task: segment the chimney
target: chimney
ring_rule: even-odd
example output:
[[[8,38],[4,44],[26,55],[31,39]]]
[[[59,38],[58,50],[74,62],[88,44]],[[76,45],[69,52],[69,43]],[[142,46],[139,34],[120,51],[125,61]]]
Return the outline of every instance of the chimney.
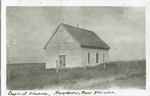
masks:
[[[79,29],[79,24],[77,22],[77,26]]]

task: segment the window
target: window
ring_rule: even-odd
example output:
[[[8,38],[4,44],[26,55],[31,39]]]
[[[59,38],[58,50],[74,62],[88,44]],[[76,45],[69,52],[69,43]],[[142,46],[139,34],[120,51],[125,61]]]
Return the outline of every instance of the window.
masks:
[[[59,67],[65,67],[66,65],[65,59],[65,55],[59,55]]]
[[[96,63],[98,63],[99,54],[97,52],[96,55]]]
[[[88,53],[88,63],[90,63],[90,53]]]

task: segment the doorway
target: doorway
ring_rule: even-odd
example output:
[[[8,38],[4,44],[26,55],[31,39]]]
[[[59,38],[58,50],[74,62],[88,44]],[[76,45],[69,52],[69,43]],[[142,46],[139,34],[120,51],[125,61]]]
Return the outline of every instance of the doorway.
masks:
[[[59,55],[59,67],[66,67],[66,56],[64,55]]]

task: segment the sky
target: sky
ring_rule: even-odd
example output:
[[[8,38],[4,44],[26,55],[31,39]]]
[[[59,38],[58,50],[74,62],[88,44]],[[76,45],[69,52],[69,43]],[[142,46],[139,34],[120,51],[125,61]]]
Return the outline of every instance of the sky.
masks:
[[[145,27],[145,7],[103,7],[87,6],[82,7],[76,6],[77,7],[72,7],[66,6],[68,7],[7,7],[6,17],[7,45],[7,60],[10,63],[46,63],[46,57],[44,47],[47,42],[54,32],[58,25],[62,22],[76,27],[78,23],[80,28],[82,28],[94,31],[105,43],[111,47],[109,51],[109,57],[110,61],[119,60],[130,60],[141,59],[146,58],[146,54]]]

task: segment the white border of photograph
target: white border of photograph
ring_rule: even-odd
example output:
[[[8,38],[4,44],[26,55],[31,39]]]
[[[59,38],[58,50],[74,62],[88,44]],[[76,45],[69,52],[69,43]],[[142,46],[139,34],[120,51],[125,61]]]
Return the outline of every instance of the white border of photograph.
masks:
[[[1,4],[2,9],[1,13],[2,15],[1,19],[2,23],[1,22],[2,29],[1,27],[2,38],[1,42],[2,46],[1,51],[1,80],[2,78],[1,84],[2,96],[9,96],[8,93],[10,91],[6,90],[6,7],[9,6],[123,6],[145,6],[146,12],[146,27],[145,25],[146,31],[146,85],[146,90],[132,90],[128,91],[114,90],[106,90],[106,92],[109,91],[113,91],[117,94],[114,94],[119,96],[124,95],[129,95],[134,96],[132,95],[139,96],[145,96],[150,95],[150,91],[147,90],[150,90],[150,76],[149,78],[150,70],[149,72],[150,67],[149,62],[150,64],[150,58],[149,60],[150,54],[150,44],[149,46],[150,36],[150,0],[2,0],[2,6]],[[13,92],[35,92],[33,91],[40,92],[47,92],[51,94],[51,96],[55,93],[56,90],[51,91],[49,90],[28,90],[17,90]],[[79,92],[84,91],[82,90],[78,90]],[[92,92],[96,91],[95,90],[91,90],[91,91]],[[68,90],[63,90],[66,91]],[[90,91],[90,90],[86,90],[89,91]],[[103,91],[105,90],[100,90]],[[103,95],[105,94],[100,94]],[[29,95],[32,96],[34,95]],[[83,96],[85,95],[80,95]],[[109,95],[111,95],[110,93]],[[67,96],[69,96],[68,94]]]

